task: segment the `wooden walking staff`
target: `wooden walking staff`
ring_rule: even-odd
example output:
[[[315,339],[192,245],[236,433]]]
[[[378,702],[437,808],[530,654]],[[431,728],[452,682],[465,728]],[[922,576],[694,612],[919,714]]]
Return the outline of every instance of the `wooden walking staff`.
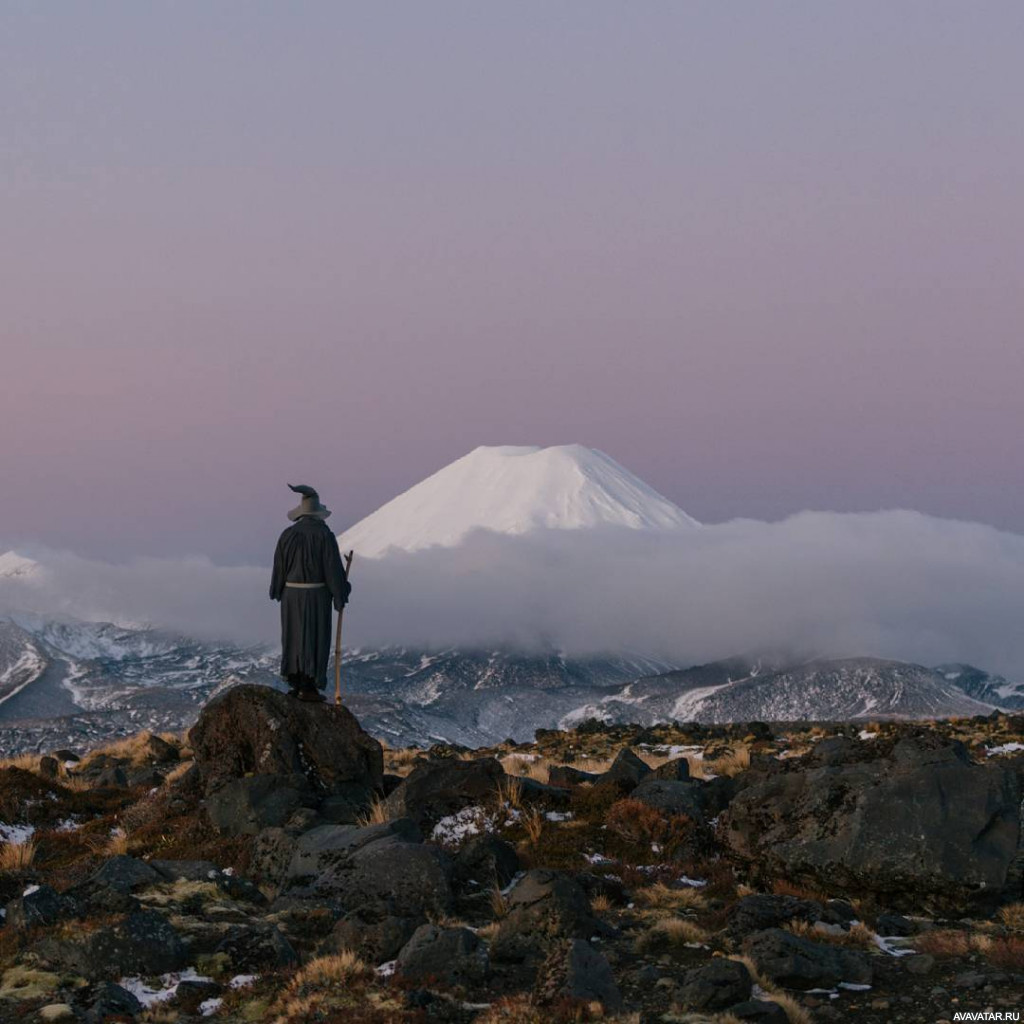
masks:
[[[336,631],[335,658],[335,705],[341,705],[341,649],[342,625],[344,610],[344,606],[338,612]],[[355,552],[350,550],[344,557],[345,569],[347,580]]]

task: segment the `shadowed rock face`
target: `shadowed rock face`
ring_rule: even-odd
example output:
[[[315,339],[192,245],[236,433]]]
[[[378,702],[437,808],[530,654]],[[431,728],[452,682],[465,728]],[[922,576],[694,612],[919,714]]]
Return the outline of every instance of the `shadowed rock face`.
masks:
[[[783,771],[750,772],[744,789],[733,799],[725,816],[722,834],[734,851],[780,876],[811,881],[830,890],[845,889],[851,894],[875,893],[894,905],[917,905],[928,899],[952,912],[1002,898],[1020,883],[1019,857],[1021,786],[1016,769],[1004,764],[973,764],[962,745],[926,735],[904,738],[893,744],[833,744],[808,757],[806,764],[790,762]]]
[[[468,761],[446,758],[419,765],[398,786],[387,799],[387,807],[393,817],[409,817],[422,827],[432,827],[439,819],[473,804],[492,802],[498,791],[498,784],[505,774],[501,764],[493,758],[484,758]]]
[[[251,775],[302,775],[320,797],[341,792],[354,783],[373,791],[383,788],[383,752],[380,744],[363,731],[357,720],[344,706],[302,703],[266,686],[244,685],[231,688],[205,706],[189,736],[207,795],[231,780]]]

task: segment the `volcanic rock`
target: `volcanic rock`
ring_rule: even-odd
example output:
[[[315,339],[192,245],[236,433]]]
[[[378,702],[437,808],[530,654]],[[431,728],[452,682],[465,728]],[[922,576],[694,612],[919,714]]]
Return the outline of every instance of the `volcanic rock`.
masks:
[[[346,783],[358,783],[374,791],[381,790],[383,779],[383,753],[380,744],[363,731],[355,717],[344,706],[306,703],[263,685],[239,685],[229,689],[206,704],[190,734],[190,742],[208,795],[228,781],[254,775],[282,776],[301,775],[320,797],[343,791]]]
[[[780,878],[809,881],[821,888],[853,896],[871,893],[890,906],[914,909],[927,900],[952,913],[1017,892],[1020,870],[1016,861],[1020,835],[1021,784],[1012,765],[972,763],[964,747],[929,733],[888,743],[837,744],[806,764],[791,760],[783,772],[766,775],[749,771],[746,787],[732,799],[721,831],[732,850]]]
[[[430,827],[442,818],[473,805],[493,801],[497,793],[499,781],[506,776],[501,765],[495,758],[482,758],[468,761],[447,758],[426,762],[416,767],[387,799],[387,807],[392,817],[410,818],[423,827]]]

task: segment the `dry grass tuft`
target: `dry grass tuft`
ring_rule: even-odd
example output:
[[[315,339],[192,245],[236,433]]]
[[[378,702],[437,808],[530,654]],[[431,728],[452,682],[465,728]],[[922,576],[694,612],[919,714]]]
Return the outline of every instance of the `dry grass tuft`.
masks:
[[[14,768],[38,774],[39,767],[40,755],[36,754],[27,753],[8,758],[0,759],[0,770]]]
[[[613,905],[609,897],[604,894],[597,894],[591,901],[591,907],[594,912],[600,914],[605,914],[609,912],[613,909]]]
[[[790,1024],[812,1024],[812,1018],[806,1009],[795,998],[779,988],[761,973],[752,958],[746,955],[731,955],[730,959],[740,962],[746,967],[753,981],[764,993],[759,998],[773,1002],[780,1006],[787,1017]]]
[[[915,938],[915,945],[919,952],[928,953],[935,956],[946,957],[958,957],[967,955],[970,950],[970,937],[966,931],[955,929],[940,929],[926,932]]]
[[[810,940],[849,947],[876,949],[875,934],[871,929],[859,922],[851,926],[849,930],[838,933],[834,933],[816,928],[812,923],[801,920],[793,920],[784,925],[785,929],[796,935]]]
[[[1024,903],[1019,902],[1004,906],[999,911],[998,916],[1003,925],[1014,931],[1024,931]]]
[[[775,880],[772,885],[772,890],[774,894],[792,896],[799,899],[816,901],[824,903],[829,899],[828,894],[821,890],[808,886],[800,885],[784,880]]]
[[[978,950],[994,965],[1006,971],[1017,973],[1024,971],[1024,939],[1014,936],[1003,938],[993,938],[988,941],[986,950]]]
[[[124,855],[128,854],[128,835],[122,830],[118,828],[110,837],[104,850],[104,856],[109,857]]]
[[[497,881],[495,881],[489,895],[489,899],[490,907],[495,919],[500,919],[507,915],[509,906],[509,902]]]
[[[544,813],[536,807],[522,813],[521,822],[526,831],[528,840],[531,845],[536,846],[540,839],[544,829],[545,819]]]
[[[779,1005],[787,1017],[789,1024],[812,1024],[812,1018],[810,1012],[798,1002],[796,998],[788,993],[780,991],[775,991],[764,996],[766,1001],[774,1002]]]
[[[750,766],[750,748],[744,745],[739,745],[734,750],[719,757],[713,763],[704,766],[717,775],[734,776],[746,771]]]
[[[683,911],[691,910],[695,911],[704,907],[706,901],[701,890],[690,887],[678,889],[659,882],[636,891],[635,896],[636,901],[642,905],[651,909],[672,911],[677,913]]]
[[[303,995],[310,991],[315,991],[337,985],[345,984],[357,978],[369,977],[372,972],[370,967],[351,950],[343,950],[335,954],[315,958],[298,971],[289,983],[285,991],[291,995]]]
[[[37,848],[36,842],[30,839],[24,842],[9,842],[0,847],[0,871],[6,871],[14,872],[26,870],[31,867],[35,859]]]
[[[183,778],[194,765],[194,761],[189,760],[187,761],[182,761],[171,770],[165,777],[165,786],[171,786]]]
[[[523,791],[523,785],[520,779],[511,775],[506,775],[497,783],[496,796],[499,809],[503,807],[518,809],[522,807]]]
[[[104,755],[114,758],[127,758],[134,766],[149,763],[152,752],[149,745],[152,736],[163,740],[180,751],[182,740],[178,734],[168,733],[155,734],[146,730],[99,748],[89,751],[78,765],[79,769],[86,766],[99,757]]]
[[[669,857],[694,834],[694,822],[687,815],[672,815],[634,799],[627,798],[615,802],[608,809],[605,819],[607,831],[632,846],[651,853],[655,844],[660,848],[660,853]]]
[[[508,775],[515,776],[524,776],[544,784],[548,784],[550,764],[546,758],[540,757],[532,759],[516,754],[510,754],[500,758],[500,762]]]
[[[393,750],[385,750],[385,766],[387,771],[400,776],[407,776],[413,769],[422,752],[416,746]]]
[[[666,918],[657,922],[639,937],[637,945],[640,951],[654,951],[666,948],[686,946],[690,944],[707,944],[708,934],[693,921],[685,918]]]
[[[378,825],[386,823],[391,820],[391,813],[386,800],[374,796],[367,811],[358,817],[357,822],[360,827],[368,827],[372,825]]]
[[[601,775],[608,771],[613,763],[613,759],[609,758],[582,758],[572,763],[570,766],[579,770],[593,774]]]

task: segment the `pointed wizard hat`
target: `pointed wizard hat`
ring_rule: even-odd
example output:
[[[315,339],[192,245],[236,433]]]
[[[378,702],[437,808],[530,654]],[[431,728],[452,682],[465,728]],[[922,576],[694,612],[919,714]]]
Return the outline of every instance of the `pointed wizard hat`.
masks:
[[[331,515],[331,511],[320,503],[318,492],[313,488],[307,485],[289,485],[290,490],[302,495],[302,499],[299,505],[287,513],[289,519],[294,521],[303,516],[312,516],[321,519],[325,519]]]

